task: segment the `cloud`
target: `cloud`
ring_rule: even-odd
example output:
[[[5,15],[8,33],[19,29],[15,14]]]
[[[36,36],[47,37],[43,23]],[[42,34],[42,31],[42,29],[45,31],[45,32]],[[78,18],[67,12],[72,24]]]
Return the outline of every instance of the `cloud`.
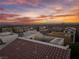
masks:
[[[74,15],[79,16],[79,8],[74,8],[76,9],[71,10],[71,13]]]
[[[65,12],[66,14],[59,15],[54,18],[60,19],[63,19],[64,21],[64,23],[79,23],[79,7],[75,6],[76,7],[72,7],[68,12]]]
[[[5,8],[0,8],[0,11],[5,11]]]
[[[50,6],[49,7],[49,8],[52,12],[53,10],[55,14],[60,13],[63,11],[64,11],[64,9],[62,5],[52,5]]]
[[[31,9],[27,11],[27,10],[19,12],[17,13],[21,15],[21,16],[28,17],[37,17],[43,15],[47,15],[45,16],[50,15],[54,15],[61,14],[62,13],[63,15],[64,9],[62,6],[63,5],[56,5],[50,4],[52,5],[48,5],[41,9],[42,8],[39,8]]]
[[[73,15],[79,16],[79,0],[75,0],[70,9],[69,8],[69,13]]]
[[[5,5],[16,5],[21,4],[22,5],[30,3],[35,4],[39,3],[40,0],[5,0],[1,2],[0,3],[0,4]]]
[[[54,4],[49,4],[51,5],[48,5],[44,8],[40,10],[43,10],[39,12],[43,12],[40,14],[47,15],[54,15],[52,16],[56,15],[59,15],[64,13],[65,11],[64,7],[62,5],[56,4],[52,5]]]
[[[61,0],[60,2],[57,0],[57,1],[56,5],[54,2],[52,2],[49,0],[44,0],[44,2],[42,1],[41,3],[41,0],[6,0],[1,2],[0,1],[0,5],[19,5],[20,8],[14,8],[16,9],[12,8],[13,9],[7,8],[8,9],[4,8],[0,8],[0,12],[4,11],[3,12],[6,11],[4,12],[10,13],[11,12],[16,13],[16,12],[21,16],[17,16],[14,18],[23,17],[37,17],[42,15],[50,17],[48,16],[53,15],[52,17],[56,16],[55,17],[55,19],[53,20],[49,20],[50,22],[54,22],[52,21],[57,22],[58,20],[62,20],[60,21],[65,20],[65,22],[76,22],[76,19],[79,19],[78,15],[79,17],[79,0],[62,0],[64,1]],[[26,21],[24,22],[28,22],[32,23],[33,21],[29,21],[23,20],[23,22]],[[34,22],[44,22],[42,20],[38,21],[39,20],[35,21]],[[32,5],[35,6],[37,7],[35,8],[33,8]],[[23,7],[23,10],[18,10],[21,9],[22,9]],[[22,5],[25,7],[20,6]],[[45,1],[47,1],[51,2],[47,2]]]
[[[79,0],[74,0],[72,4],[75,6],[79,6]]]
[[[26,3],[26,0],[5,0],[7,1],[0,2],[0,4],[6,4],[4,5],[9,4],[7,5],[14,4],[22,4]]]
[[[16,14],[0,14],[0,20],[3,19],[9,18],[17,16],[20,16]]]
[[[17,13],[17,10],[13,8],[0,8],[0,14],[4,14],[7,13],[8,14],[13,13]]]

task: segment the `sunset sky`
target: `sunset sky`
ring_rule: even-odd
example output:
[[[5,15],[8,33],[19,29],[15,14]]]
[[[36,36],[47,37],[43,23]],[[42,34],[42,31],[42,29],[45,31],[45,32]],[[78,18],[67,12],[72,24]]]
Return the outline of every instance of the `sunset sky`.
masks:
[[[12,14],[19,15],[11,18],[12,19],[6,20],[5,19],[3,20],[0,19],[0,22],[5,22],[3,21],[8,22],[20,22],[23,20],[17,20],[16,18],[28,17],[33,18],[37,18],[32,20],[31,19],[30,23],[37,23],[35,24],[40,23],[63,23],[61,22],[68,23],[75,23],[79,22],[79,0],[0,0],[0,14]],[[28,22],[27,19],[26,19],[24,23],[27,23]],[[45,16],[47,17],[43,17],[43,18],[40,16]],[[40,17],[43,19],[39,19]]]

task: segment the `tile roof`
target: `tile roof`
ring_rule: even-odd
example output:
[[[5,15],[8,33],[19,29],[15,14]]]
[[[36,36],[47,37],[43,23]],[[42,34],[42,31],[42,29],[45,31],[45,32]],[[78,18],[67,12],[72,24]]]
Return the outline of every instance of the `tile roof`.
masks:
[[[34,42],[21,39],[17,39],[11,43],[4,48],[0,50],[0,57],[6,59],[69,59],[70,57],[70,50],[68,49],[57,48],[57,47],[43,44],[37,43]]]

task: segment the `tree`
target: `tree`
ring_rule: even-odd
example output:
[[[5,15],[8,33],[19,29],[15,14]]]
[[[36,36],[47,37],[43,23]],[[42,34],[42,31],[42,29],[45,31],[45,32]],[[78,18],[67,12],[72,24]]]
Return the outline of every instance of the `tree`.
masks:
[[[79,59],[79,43],[75,43],[75,44],[70,45],[71,51],[71,59]]]

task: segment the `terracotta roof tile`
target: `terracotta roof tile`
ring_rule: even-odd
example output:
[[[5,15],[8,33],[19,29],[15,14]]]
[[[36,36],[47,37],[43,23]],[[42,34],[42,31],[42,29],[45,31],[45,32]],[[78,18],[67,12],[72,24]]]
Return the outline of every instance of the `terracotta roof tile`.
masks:
[[[70,54],[70,50],[69,49],[65,49],[54,47],[47,45],[37,43],[25,40],[19,39],[17,39],[11,43],[1,50],[0,51],[0,57],[4,57],[2,58],[9,59],[69,59]],[[5,58],[5,57],[6,57],[7,58]]]

